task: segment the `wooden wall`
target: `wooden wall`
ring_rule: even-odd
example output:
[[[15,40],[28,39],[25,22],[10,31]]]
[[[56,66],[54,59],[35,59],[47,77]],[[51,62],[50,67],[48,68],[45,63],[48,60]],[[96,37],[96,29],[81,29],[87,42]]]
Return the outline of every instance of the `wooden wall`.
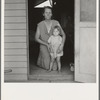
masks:
[[[27,35],[28,37],[27,33],[28,35],[27,26],[27,5],[26,0],[5,0],[5,7],[4,12],[5,10],[4,21],[4,62],[5,60],[4,66],[5,71],[9,70],[10,69],[13,71],[9,72],[5,72],[5,81],[12,81],[23,80],[27,80],[28,66],[28,58],[27,60],[28,54],[27,56],[28,52],[27,53],[28,46],[28,42]]]

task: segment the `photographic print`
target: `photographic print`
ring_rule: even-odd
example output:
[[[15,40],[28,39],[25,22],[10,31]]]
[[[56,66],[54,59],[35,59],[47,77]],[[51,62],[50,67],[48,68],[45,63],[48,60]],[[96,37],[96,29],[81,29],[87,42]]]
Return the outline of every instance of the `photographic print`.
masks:
[[[97,8],[96,10],[97,4],[97,0],[5,0],[4,5],[4,82],[7,83],[15,82],[16,83],[20,82],[35,83],[33,82],[42,83],[95,83],[97,82],[96,78],[97,72],[96,74],[97,66],[97,41],[96,43],[97,37],[97,26],[96,21],[97,23]]]

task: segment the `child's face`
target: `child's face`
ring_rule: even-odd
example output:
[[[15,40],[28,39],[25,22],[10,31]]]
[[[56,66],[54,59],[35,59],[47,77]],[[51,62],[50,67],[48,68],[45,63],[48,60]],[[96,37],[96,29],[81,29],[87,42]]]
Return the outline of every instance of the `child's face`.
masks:
[[[59,33],[58,29],[54,29],[53,34],[55,36],[59,35]]]

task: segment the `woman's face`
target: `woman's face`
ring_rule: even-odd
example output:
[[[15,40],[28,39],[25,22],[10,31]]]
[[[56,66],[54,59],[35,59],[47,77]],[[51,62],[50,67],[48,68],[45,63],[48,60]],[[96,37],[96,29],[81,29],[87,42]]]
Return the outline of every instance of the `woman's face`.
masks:
[[[45,8],[44,14],[43,14],[46,20],[47,19],[51,19],[52,15],[52,13],[51,9],[47,8]]]

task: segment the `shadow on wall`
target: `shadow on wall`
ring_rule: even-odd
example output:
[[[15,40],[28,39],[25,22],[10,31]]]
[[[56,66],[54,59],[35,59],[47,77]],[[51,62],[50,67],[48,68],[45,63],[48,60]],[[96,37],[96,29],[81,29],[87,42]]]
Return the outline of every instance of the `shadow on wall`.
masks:
[[[65,62],[67,61],[67,63],[73,62],[74,64],[74,18],[70,16],[65,13],[63,13],[62,12],[61,17],[60,23],[66,35],[66,40],[64,48],[64,56],[62,57],[62,61]]]
[[[35,40],[35,34],[36,32],[32,30],[30,30],[29,41],[29,60],[32,65],[33,63],[36,64],[37,63],[37,59],[39,54],[39,45]]]

